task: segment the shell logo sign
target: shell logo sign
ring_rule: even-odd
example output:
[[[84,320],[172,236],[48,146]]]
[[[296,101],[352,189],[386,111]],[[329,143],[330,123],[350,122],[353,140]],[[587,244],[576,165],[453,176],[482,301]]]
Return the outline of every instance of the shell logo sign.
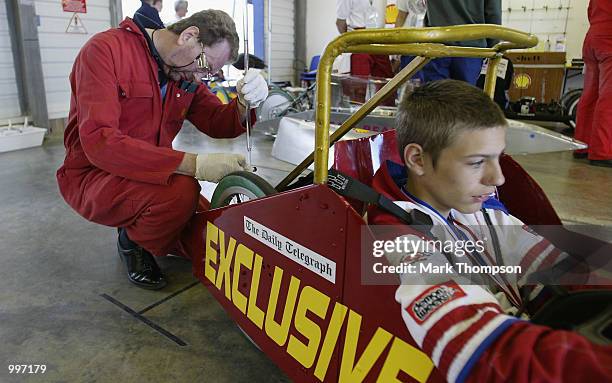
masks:
[[[391,4],[386,6],[385,19],[385,23],[388,24],[395,24],[398,14],[398,9],[396,5],[395,4]]]
[[[528,74],[524,73],[520,73],[522,74],[517,74],[514,78],[514,84],[516,88],[521,89],[526,89],[530,87],[532,81],[531,77]]]

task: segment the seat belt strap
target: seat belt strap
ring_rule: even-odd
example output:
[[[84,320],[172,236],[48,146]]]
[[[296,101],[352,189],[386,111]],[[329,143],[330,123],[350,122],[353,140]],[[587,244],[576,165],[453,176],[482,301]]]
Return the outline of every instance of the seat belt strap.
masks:
[[[392,201],[369,186],[353,178],[341,173],[334,169],[329,169],[328,176],[327,186],[342,196],[375,205],[398,218],[408,225],[422,226],[423,231],[429,233],[433,224],[432,218],[426,214],[416,209],[414,209],[409,213],[397,205]]]

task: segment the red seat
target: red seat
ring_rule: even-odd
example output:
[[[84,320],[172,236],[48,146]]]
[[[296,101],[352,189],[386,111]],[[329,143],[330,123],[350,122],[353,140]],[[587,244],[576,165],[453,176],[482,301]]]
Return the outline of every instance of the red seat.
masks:
[[[398,152],[395,130],[390,130],[371,136],[357,139],[340,141],[334,144],[334,169],[367,185],[371,186],[373,177],[375,173],[384,161],[389,160],[396,162],[401,163],[401,159]],[[365,213],[365,207],[363,202],[349,199],[349,202],[358,213],[362,215]]]
[[[501,200],[511,214],[515,216],[528,225],[561,225],[562,223],[559,217],[544,192],[534,179],[509,155],[503,155],[500,160],[502,171],[506,180],[504,184],[498,188],[499,196]]]
[[[601,268],[605,268],[612,250],[612,244],[590,236],[564,228],[561,220],[543,191],[534,179],[513,159],[507,155],[501,157],[500,163],[506,182],[498,190],[500,198],[510,213],[518,218],[547,239],[560,249],[583,259],[593,271]],[[591,276],[590,283],[597,284],[609,284],[609,279],[600,280]]]

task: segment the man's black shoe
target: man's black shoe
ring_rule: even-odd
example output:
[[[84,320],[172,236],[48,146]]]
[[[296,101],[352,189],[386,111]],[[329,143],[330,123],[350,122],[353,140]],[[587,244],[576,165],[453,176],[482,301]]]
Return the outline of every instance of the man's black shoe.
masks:
[[[589,161],[590,165],[602,167],[611,167],[612,169],[612,159],[609,159],[605,160],[591,160]]]
[[[126,265],[127,269],[128,278],[130,282],[142,288],[153,290],[161,289],[166,286],[167,282],[153,256],[147,251],[139,246],[132,249],[123,249],[118,241],[117,245],[119,255]]]

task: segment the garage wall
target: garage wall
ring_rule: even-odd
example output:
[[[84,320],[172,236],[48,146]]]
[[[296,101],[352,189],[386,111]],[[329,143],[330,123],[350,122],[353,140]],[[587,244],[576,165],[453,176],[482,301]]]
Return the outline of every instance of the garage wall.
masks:
[[[307,65],[309,65],[310,61],[313,56],[322,54],[325,47],[332,39],[339,35],[335,25],[336,15],[336,7],[335,0],[307,0],[306,37],[306,45]]]
[[[538,50],[554,50],[557,40],[563,41],[566,48],[568,60],[572,58],[581,57],[582,44],[589,26],[587,16],[588,0],[539,0],[534,2],[526,0],[502,0],[503,15],[502,20],[502,25],[536,34],[540,40]],[[525,11],[521,8],[525,6]],[[558,9],[560,5],[563,9]]]
[[[566,45],[568,54],[568,59],[582,57],[582,50],[583,42],[589,27],[587,12],[589,0],[572,0],[570,6],[574,7],[570,11],[568,23],[568,28]]]
[[[14,66],[12,49],[7,17],[6,0],[0,0],[0,120],[20,116],[21,112],[19,101],[19,95],[17,87],[17,81]]]
[[[272,0],[272,60],[271,64],[272,68],[272,81],[293,81],[294,77],[295,39],[295,25],[294,21],[295,13],[294,0]],[[267,31],[268,25],[268,0],[264,0],[265,9],[264,16],[266,55],[268,51]],[[309,7],[311,0],[308,0]],[[305,0],[296,0],[300,2]]]
[[[503,13],[502,24],[509,27],[536,33],[544,42],[548,39],[554,44],[555,37],[566,30],[567,34],[565,41],[569,61],[574,57],[581,57],[581,47],[588,28],[587,9],[589,0],[502,0]],[[327,43],[338,35],[335,25],[335,0],[307,0],[306,47],[308,61],[314,55],[321,54]],[[544,8],[545,4],[549,6],[549,11],[540,10],[523,12],[507,11],[509,7],[522,9],[523,4],[528,8]],[[565,22],[567,10],[557,11],[553,10],[561,4],[570,7],[567,28]]]
[[[88,34],[76,34],[66,33],[66,29],[73,14],[62,10],[61,2],[56,0],[35,0],[35,6],[36,12],[40,19],[40,24],[38,28],[39,40],[49,119],[67,118],[69,110],[70,94],[69,76],[74,60],[80,49],[92,35],[110,28],[109,0],[87,0],[87,13],[80,13],[79,15]]]

